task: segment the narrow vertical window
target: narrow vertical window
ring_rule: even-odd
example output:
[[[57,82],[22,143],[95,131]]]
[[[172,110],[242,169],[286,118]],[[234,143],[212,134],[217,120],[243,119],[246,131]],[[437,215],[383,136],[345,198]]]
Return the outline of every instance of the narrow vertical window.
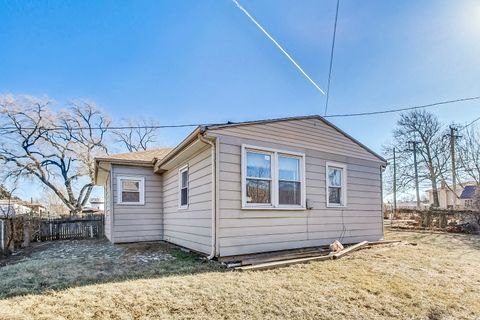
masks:
[[[250,204],[272,204],[272,154],[249,151],[246,154],[246,202]]]
[[[185,168],[180,169],[179,180],[180,185],[179,192],[179,207],[182,208],[187,208],[188,206],[188,167],[183,167]]]
[[[345,169],[345,165],[327,164],[326,168],[327,176],[327,206],[346,206],[346,199]]]
[[[292,157],[279,155],[278,157],[279,185],[279,205],[301,205],[301,191],[300,168],[300,159],[296,157]]]

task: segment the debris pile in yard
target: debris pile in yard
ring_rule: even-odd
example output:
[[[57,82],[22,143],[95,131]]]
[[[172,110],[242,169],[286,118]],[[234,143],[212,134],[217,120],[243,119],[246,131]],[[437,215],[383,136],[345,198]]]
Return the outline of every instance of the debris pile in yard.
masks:
[[[288,266],[293,264],[306,263],[313,261],[317,261],[338,259],[355,251],[375,245],[385,244],[394,245],[401,244],[402,242],[398,240],[386,240],[370,242],[365,241],[349,246],[345,248],[337,239],[335,242],[330,245],[331,250],[315,248],[299,250],[289,250],[282,252],[275,252],[264,254],[259,254],[240,257],[236,257],[237,260],[226,263],[227,267],[231,267],[241,271],[272,269],[272,268]],[[417,245],[414,243],[404,243],[407,245]]]
[[[344,249],[344,246],[337,240],[336,240],[331,244],[330,245],[330,250],[333,252],[338,252]]]

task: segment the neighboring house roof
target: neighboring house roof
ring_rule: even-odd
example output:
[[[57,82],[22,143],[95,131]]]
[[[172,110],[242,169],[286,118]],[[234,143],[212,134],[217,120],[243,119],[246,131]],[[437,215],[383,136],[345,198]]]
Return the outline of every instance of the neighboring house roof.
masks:
[[[141,163],[152,164],[155,159],[163,159],[173,148],[155,148],[157,149],[152,149],[141,151],[125,153],[117,154],[112,155],[103,157],[97,157],[96,160],[97,162],[102,161],[102,162],[121,163]]]
[[[474,196],[476,191],[476,186],[465,186],[465,187],[463,191],[460,196],[460,199],[473,199]]]

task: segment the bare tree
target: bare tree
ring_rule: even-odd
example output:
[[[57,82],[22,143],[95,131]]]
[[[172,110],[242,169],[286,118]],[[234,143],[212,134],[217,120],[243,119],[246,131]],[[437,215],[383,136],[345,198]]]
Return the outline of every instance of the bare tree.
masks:
[[[7,178],[28,177],[33,177],[42,183],[55,193],[68,208],[72,215],[79,213],[87,202],[93,187],[94,171],[94,156],[107,153],[104,143],[106,129],[110,123],[109,119],[91,103],[85,102],[73,104],[66,110],[55,112],[50,111],[51,101],[28,97],[18,98],[8,96],[0,98],[0,160],[8,169],[6,173]]]
[[[449,155],[448,150],[448,142],[444,134],[442,125],[434,114],[423,110],[416,110],[408,113],[402,114],[393,133],[394,139],[393,145],[398,147],[397,160],[398,165],[397,170],[398,182],[397,184],[400,189],[412,188],[414,180],[414,169],[413,153],[410,147],[412,141],[417,141],[417,162],[420,182],[428,182],[432,188],[433,194],[433,206],[438,208],[439,204],[437,185],[444,175],[448,170]],[[386,153],[388,154],[392,147],[386,147]]]
[[[68,207],[57,197],[53,191],[47,187],[44,187],[42,192],[40,196],[42,204],[44,205],[46,209],[48,214],[51,215],[57,216],[58,215],[62,216],[64,215],[68,215],[69,211]]]
[[[461,180],[473,180],[478,185],[480,185],[480,130],[475,126],[471,126],[462,132],[462,137],[457,147],[458,158],[459,166],[458,170],[460,175]],[[462,181],[459,182],[462,184]]]
[[[151,144],[156,142],[156,138],[158,129],[154,127],[157,125],[155,122],[150,122],[143,120],[139,122],[132,120],[127,120],[126,123],[125,128],[114,130],[113,133],[115,136],[115,140],[123,145],[130,152],[134,152],[138,151],[147,150]]]

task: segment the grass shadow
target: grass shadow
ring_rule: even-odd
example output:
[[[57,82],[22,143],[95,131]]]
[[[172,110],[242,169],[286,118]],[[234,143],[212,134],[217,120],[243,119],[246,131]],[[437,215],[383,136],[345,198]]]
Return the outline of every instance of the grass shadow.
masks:
[[[52,242],[32,248],[28,254],[21,259],[14,257],[4,262],[4,266],[0,266],[0,299],[29,294],[39,294],[53,290],[58,290],[81,286],[114,282],[121,282],[127,280],[155,278],[211,272],[221,272],[225,270],[220,263],[208,260],[204,257],[191,252],[185,252],[175,246],[162,242],[139,243],[120,245],[113,245],[107,241],[89,240],[72,240]]]

